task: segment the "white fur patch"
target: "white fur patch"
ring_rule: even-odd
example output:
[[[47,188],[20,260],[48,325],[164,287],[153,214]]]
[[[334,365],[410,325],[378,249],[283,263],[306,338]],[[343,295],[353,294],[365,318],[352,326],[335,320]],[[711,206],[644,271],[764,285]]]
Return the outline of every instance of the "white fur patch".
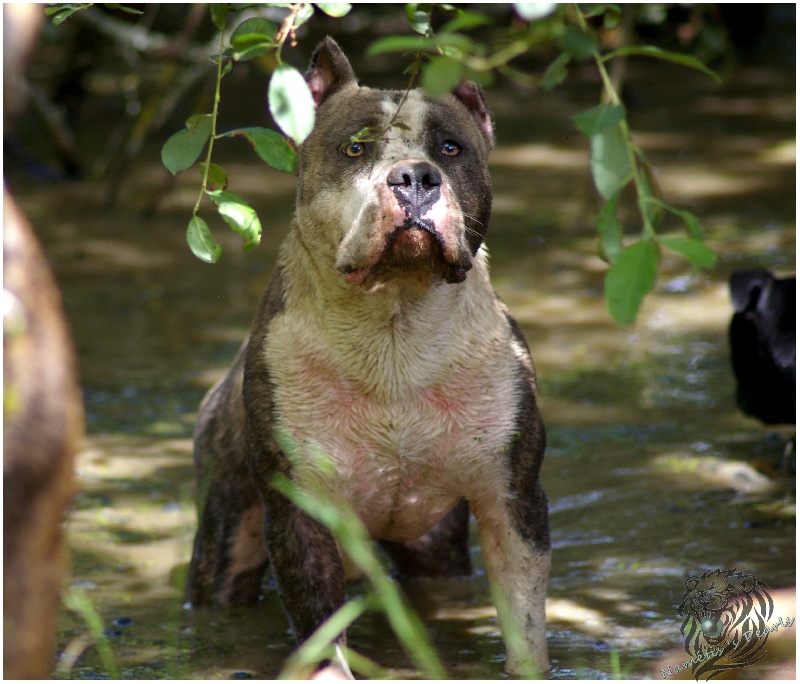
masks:
[[[397,121],[409,129],[397,127],[390,129],[387,134],[382,155],[387,163],[392,163],[402,159],[415,158],[427,158],[427,152],[423,146],[425,121],[428,105],[419,91],[411,91],[403,104],[402,109]],[[384,100],[382,106],[387,126],[395,115],[398,105],[392,101]]]
[[[271,323],[266,349],[276,389],[276,402],[281,425],[310,457],[318,449],[335,459],[337,475],[321,484],[322,475],[310,467],[299,477],[349,501],[375,538],[412,539],[422,534],[447,513],[460,497],[496,503],[497,494],[507,488],[506,465],[502,455],[515,429],[518,362],[509,325],[489,285],[484,251],[479,252],[475,267],[463,284],[410,287],[408,283],[388,284],[369,290],[358,289],[334,277],[327,283],[310,283],[299,262],[291,271],[299,282],[287,282],[288,297],[300,297]]]

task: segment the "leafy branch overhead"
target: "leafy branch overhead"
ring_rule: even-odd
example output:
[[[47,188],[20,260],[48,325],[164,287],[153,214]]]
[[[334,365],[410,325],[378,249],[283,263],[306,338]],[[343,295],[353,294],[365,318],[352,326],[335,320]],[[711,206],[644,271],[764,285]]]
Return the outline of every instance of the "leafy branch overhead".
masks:
[[[633,141],[623,105],[606,68],[606,63],[614,58],[632,54],[647,55],[679,63],[685,66],[695,68],[716,78],[715,74],[693,57],[650,48],[626,47],[602,56],[581,9],[576,5],[573,10],[583,37],[576,41],[584,55],[588,53],[595,62],[603,83],[605,103],[572,117],[573,124],[591,140],[591,173],[598,192],[606,202],[597,218],[601,255],[611,263],[605,281],[605,297],[610,313],[619,324],[634,323],[644,298],[655,286],[661,246],[676,252],[687,259],[694,268],[712,268],[716,260],[714,252],[704,244],[699,222],[693,214],[673,207],[656,196],[650,173],[650,166],[643,152]],[[622,225],[617,217],[617,204],[621,192],[629,183],[634,183],[642,226],[639,239],[624,246]],[[664,211],[671,212],[683,220],[688,238],[662,237],[657,232]]]
[[[500,31],[493,16],[472,9],[443,4],[406,4],[405,13],[411,33],[378,38],[367,48],[367,56],[398,52],[410,57],[408,91],[417,83],[435,97],[452,90],[464,78],[488,88],[500,77],[529,86],[552,90],[565,80],[572,65],[592,61],[602,81],[599,105],[572,117],[572,122],[590,141],[589,171],[603,203],[597,218],[598,252],[610,264],[605,281],[605,297],[610,313],[620,325],[634,322],[644,298],[654,287],[663,249],[683,256],[693,268],[713,268],[716,256],[704,243],[699,221],[693,214],[670,204],[660,196],[646,156],[633,139],[624,106],[608,67],[615,60],[637,55],[665,60],[718,77],[693,56],[645,45],[625,44],[615,49],[604,49],[600,31],[619,27],[624,18],[622,6],[610,4],[587,5],[546,3],[514,4],[515,20]],[[287,4],[209,4],[210,15],[220,37],[212,59],[216,68],[216,88],[211,112],[190,117],[182,130],[172,135],[162,148],[162,163],[174,174],[197,165],[202,175],[202,184],[187,229],[187,240],[195,256],[209,263],[217,262],[223,252],[199,210],[207,199],[229,227],[243,237],[245,250],[259,244],[262,228],[259,217],[245,201],[228,189],[229,174],[211,159],[216,142],[229,137],[245,137],[261,160],[280,171],[295,172],[297,164],[296,149],[313,129],[315,112],[311,93],[301,73],[281,58],[285,43],[296,44],[296,31],[318,11],[339,18],[351,11],[348,3]],[[221,82],[236,63],[266,56],[273,66],[268,91],[268,108],[281,133],[257,126],[221,132],[217,130]],[[639,228],[627,235],[619,215],[620,195],[629,185],[635,191]],[[540,74],[518,67],[520,56],[541,51],[542,47],[558,49],[557,55]],[[88,5],[58,5],[47,10],[58,24]],[[683,224],[683,235],[663,234],[662,218],[669,213]],[[388,130],[359,130],[348,144],[383,139]],[[480,40],[477,36],[500,36],[495,42]],[[388,126],[403,126],[399,120]],[[118,5],[117,10],[133,11]]]
[[[429,57],[422,67],[421,85],[434,96],[447,92],[465,77],[485,86],[492,84],[498,74],[520,83],[551,89],[566,79],[570,63],[593,60],[604,84],[600,105],[572,116],[573,124],[591,140],[590,169],[595,186],[605,203],[598,216],[597,227],[600,255],[611,264],[605,282],[605,298],[610,312],[619,325],[634,323],[644,298],[655,285],[662,247],[675,252],[687,259],[693,268],[712,268],[716,259],[714,252],[704,244],[699,221],[693,214],[670,205],[658,197],[646,156],[632,139],[626,112],[606,67],[610,61],[632,55],[659,58],[701,71],[718,80],[716,74],[691,55],[669,52],[655,47],[628,45],[604,54],[596,30],[589,24],[592,18],[602,19],[603,28],[615,28],[622,19],[622,9],[616,5],[560,5],[545,3],[515,5],[518,16],[529,21],[525,30],[508,31],[496,48],[472,41],[463,31],[492,23],[489,17],[473,11],[459,11],[435,33],[430,29],[430,13],[409,10],[409,20],[418,36],[396,36],[380,39],[369,46],[368,55],[392,52],[424,53]],[[641,222],[639,238],[626,244],[617,209],[621,192],[630,184],[634,185]],[[512,63],[515,58],[541,45],[554,43],[562,50],[540,77],[521,72]],[[657,231],[665,211],[678,217],[685,224],[686,237],[661,236]]]
[[[225,3],[209,5],[213,23],[220,32],[219,51],[213,58],[217,67],[216,90],[211,114],[192,116],[183,130],[173,135],[162,148],[162,162],[172,174],[193,167],[206,149],[206,160],[200,163],[202,185],[187,230],[187,241],[193,253],[204,262],[213,263],[221,258],[222,248],[214,239],[208,224],[199,215],[202,198],[210,199],[227,225],[245,239],[244,249],[249,250],[259,244],[262,231],[260,220],[253,209],[242,198],[227,190],[228,175],[223,168],[211,161],[214,142],[225,137],[245,137],[263,161],[281,171],[294,172],[297,165],[296,147],[309,135],[314,123],[313,99],[303,76],[293,67],[282,62],[281,51],[287,39],[294,41],[295,31],[313,15],[311,4],[300,3],[286,6],[287,14],[281,26],[263,17],[249,17],[238,24],[232,31],[227,30],[231,6]],[[277,66],[271,77],[268,93],[269,110],[286,137],[267,128],[251,127],[217,133],[221,79],[231,71],[234,63],[255,59],[268,53],[274,56]],[[336,5],[329,10],[336,15],[349,8]]]

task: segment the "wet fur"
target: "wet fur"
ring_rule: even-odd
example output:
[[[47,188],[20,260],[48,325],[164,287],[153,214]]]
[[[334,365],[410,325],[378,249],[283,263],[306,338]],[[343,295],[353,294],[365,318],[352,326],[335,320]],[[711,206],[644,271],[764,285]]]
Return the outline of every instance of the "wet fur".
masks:
[[[195,604],[231,605],[255,600],[268,559],[297,639],[304,640],[345,601],[345,563],[331,534],[269,486],[277,472],[306,487],[316,487],[352,506],[404,575],[464,574],[470,570],[467,536],[468,509],[479,522],[484,559],[491,579],[505,599],[539,669],[548,668],[543,606],[550,560],[546,502],[538,477],[544,450],[544,429],[536,404],[536,377],[524,336],[490,286],[483,238],[488,224],[491,192],[486,161],[492,143],[491,126],[478,90],[467,84],[438,103],[412,91],[403,111],[408,128],[389,133],[375,161],[347,159],[340,144],[366,125],[386,124],[402,95],[358,87],[346,60],[331,40],[319,47],[308,80],[319,108],[314,132],[301,148],[297,213],[250,334],[229,373],[205,399],[195,434],[198,480],[205,496],[188,582],[188,598]],[[409,258],[392,246],[397,207],[378,181],[405,159],[434,160],[444,178],[434,225],[438,238],[417,244],[425,258]],[[464,150],[458,162],[438,154],[444,138],[457,136]],[[313,456],[321,450],[337,464],[335,475],[317,469]],[[289,435],[297,450],[289,459],[275,440],[276,428]],[[455,269],[464,269],[464,282],[452,278]],[[346,279],[356,271],[363,285]]]
[[[68,554],[63,532],[64,518],[75,492],[74,461],[83,436],[83,411],[74,349],[62,308],[61,297],[44,254],[28,222],[9,194],[3,191],[3,234],[4,296],[16,303],[10,312],[4,312],[3,372],[4,416],[3,468],[4,486],[3,508],[4,676],[11,679],[41,679],[49,676],[53,663],[57,617],[61,608],[61,589],[68,570]]]

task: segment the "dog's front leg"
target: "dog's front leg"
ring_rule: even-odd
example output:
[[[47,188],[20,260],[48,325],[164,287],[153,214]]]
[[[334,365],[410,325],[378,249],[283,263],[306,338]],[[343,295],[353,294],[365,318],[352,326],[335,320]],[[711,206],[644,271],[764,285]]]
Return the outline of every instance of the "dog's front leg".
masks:
[[[278,422],[274,402],[274,387],[263,350],[265,334],[271,311],[277,307],[272,300],[280,301],[280,279],[275,275],[267,295],[261,318],[257,318],[254,334],[248,347],[244,371],[243,394],[247,415],[246,427],[247,461],[250,477],[264,504],[265,516],[265,539],[269,558],[277,588],[292,628],[299,643],[308,639],[345,601],[345,573],[339,548],[331,532],[311,518],[273,486],[273,479],[278,473],[291,480],[294,467],[275,437]],[[343,632],[333,641],[336,654],[332,662],[324,662],[314,674],[315,678],[353,678],[342,652],[345,639]]]
[[[307,640],[345,601],[345,574],[342,557],[335,539],[329,530],[305,513],[294,503],[275,488],[274,479],[277,474],[290,479],[293,467],[275,439],[270,418],[271,410],[270,402],[264,402],[250,413],[248,425],[248,463],[251,477],[263,501],[265,514],[264,528],[267,551],[277,589],[298,644]],[[341,649],[345,642],[345,636],[343,632],[334,640],[335,656],[330,661],[324,661],[313,675],[313,678],[353,678]]]
[[[283,604],[299,643],[304,641],[345,602],[345,574],[342,559],[334,537],[324,526],[309,517],[295,505],[272,488],[266,490],[264,498],[266,510],[265,528],[267,545],[274,578]],[[314,675],[329,678],[353,678],[341,650],[345,640],[343,632],[334,643],[337,656],[323,663]]]
[[[525,503],[512,498],[505,507],[493,507],[489,510],[473,507],[479,526],[482,555],[496,603],[507,652],[506,671],[511,674],[527,674],[533,669],[543,676],[549,669],[546,635],[545,602],[551,555],[546,535],[546,498],[538,484],[535,492]],[[523,530],[515,507],[526,507],[540,523]],[[519,645],[525,646],[521,653]]]

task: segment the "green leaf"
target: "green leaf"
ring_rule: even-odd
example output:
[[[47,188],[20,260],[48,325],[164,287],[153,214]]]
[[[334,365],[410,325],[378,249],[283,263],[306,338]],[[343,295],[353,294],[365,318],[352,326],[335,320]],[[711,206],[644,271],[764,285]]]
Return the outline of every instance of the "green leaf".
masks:
[[[227,174],[222,167],[214,163],[210,163],[208,168],[207,187],[212,190],[216,190],[219,189],[224,190],[228,183],[228,179]],[[202,172],[205,174],[206,162],[200,162],[199,166]]]
[[[671,205],[656,197],[648,197],[646,201],[650,204],[661,208],[679,217],[684,222],[687,232],[691,238],[702,243],[704,239],[702,227],[697,217],[692,213],[688,211],[679,209]]]
[[[53,17],[52,23],[55,25],[60,25],[70,17],[77,11],[81,9],[81,7],[77,7],[72,9],[66,9]]]
[[[366,126],[350,136],[349,140],[345,141],[340,145],[340,149],[343,150],[352,142],[375,142],[385,130],[383,126],[377,125],[372,126]]]
[[[293,174],[297,169],[297,152],[281,134],[268,128],[251,127],[253,128],[238,128],[225,134],[226,137],[243,136],[251,144],[259,157],[274,169]]]
[[[216,263],[222,255],[222,247],[214,241],[209,228],[205,221],[201,217],[194,216],[190,221],[187,230],[187,241],[191,250],[197,258],[207,263]]]
[[[605,203],[598,217],[598,223],[597,228],[600,239],[600,245],[601,256],[606,259],[609,263],[613,263],[622,250],[622,244],[623,228],[616,215],[619,193],[616,193]]]
[[[193,165],[202,152],[212,132],[213,118],[209,113],[205,115],[196,115],[189,118],[186,123],[186,128],[170,137],[162,148],[162,161],[167,169],[174,175],[178,172],[189,168]]]
[[[461,10],[456,17],[444,24],[439,30],[440,33],[454,32],[473,29],[478,27],[490,25],[494,23],[492,18],[483,13],[465,10]]]
[[[672,212],[681,218],[684,222],[687,231],[691,237],[698,241],[703,241],[703,232],[700,222],[694,214],[690,212],[671,208]]]
[[[237,62],[242,62],[251,60],[262,56],[266,54],[275,47],[273,42],[264,36],[256,35],[247,35],[237,39],[230,51],[230,57]]]
[[[607,200],[620,191],[632,178],[632,173],[625,140],[619,125],[600,131],[591,137],[591,158],[590,163],[593,179],[600,195]]]
[[[608,308],[615,321],[621,325],[629,325],[635,321],[645,295],[651,291],[655,284],[659,258],[657,246],[651,241],[640,241],[624,249],[610,266],[605,278],[605,296]]]
[[[619,4],[595,4],[581,7],[581,12],[584,18],[588,18],[598,16],[603,16],[603,28],[610,30],[616,28],[620,23],[622,19],[622,10]]]
[[[430,28],[431,12],[419,9],[417,3],[406,4],[406,17],[412,29],[419,34],[425,35]]]
[[[442,32],[433,37],[433,46],[437,48],[454,48],[462,53],[469,53],[474,46],[474,42],[466,35],[458,33],[446,33]]]
[[[584,18],[588,18],[603,15],[610,10],[618,13],[622,12],[620,6],[615,4],[605,4],[599,3],[581,7],[581,12]]]
[[[668,211],[679,217],[684,223],[688,234],[695,240],[702,243],[704,239],[703,232],[699,219],[692,213],[688,211],[678,209],[666,203],[662,203],[664,208]]]
[[[625,107],[621,105],[601,105],[579,113],[570,117],[578,129],[587,137],[591,137],[601,132],[616,126],[625,116]]]
[[[575,25],[567,25],[561,37],[561,43],[563,50],[572,57],[581,60],[590,57],[598,48],[596,38]]]
[[[278,29],[278,25],[262,17],[253,17],[243,21],[235,28],[230,37],[231,45],[237,40],[245,36],[251,36],[256,35],[268,38],[270,41],[273,40]]]
[[[143,15],[144,12],[127,6],[115,3],[104,3],[104,7],[111,9],[115,9],[124,13],[136,15]]]
[[[603,61],[608,61],[616,57],[634,55],[652,57],[675,63],[698,70],[714,78],[717,83],[721,85],[722,81],[720,76],[696,58],[690,55],[666,51],[653,46],[626,46],[613,51],[607,54],[602,57]]]
[[[441,56],[431,58],[430,62],[423,66],[421,83],[423,88],[433,97],[437,98],[444,94],[452,91],[463,78],[463,68],[461,63],[449,57]]]
[[[623,17],[622,11],[620,7],[616,5],[607,5],[608,9],[603,16],[603,27],[607,30],[612,30],[616,28],[621,24]]]
[[[270,111],[276,123],[286,135],[299,145],[306,139],[313,129],[315,118],[315,112],[314,101],[306,81],[299,71],[293,67],[286,65],[281,65],[275,70],[270,81],[268,92],[268,99]]]
[[[221,30],[225,29],[228,10],[228,3],[210,3],[209,8],[211,15],[212,21],[216,28]]]
[[[287,141],[285,137],[276,131],[270,129],[254,127],[231,130],[226,133],[225,137],[241,136],[246,138],[260,158],[276,170],[292,173],[296,170],[298,161],[296,152]]]
[[[527,2],[523,3],[514,3],[514,9],[520,18],[529,22],[541,19],[555,12],[558,6],[558,3],[536,2]]]
[[[274,23],[261,17],[254,17],[244,21],[235,28],[230,39],[233,58],[238,61],[246,61],[260,56],[267,53],[271,49],[275,47],[274,39],[279,27]]]
[[[659,243],[669,249],[682,255],[696,268],[710,269],[714,267],[718,256],[711,249],[701,242],[689,238],[671,237],[662,237],[658,239]]]
[[[484,71],[480,71],[466,67],[463,76],[482,88],[487,89],[493,85],[495,81],[495,72],[490,69]]]
[[[255,211],[241,199],[233,193],[223,190],[206,192],[209,197],[216,205],[221,216],[231,228],[245,239],[244,251],[249,251],[259,244],[262,231],[261,225]]]
[[[541,86],[546,90],[551,90],[564,81],[568,73],[566,67],[571,59],[570,55],[564,52],[559,55],[546,69],[542,77]]]
[[[339,18],[347,15],[352,7],[350,3],[317,3],[317,7],[323,12],[329,16]]]
[[[433,45],[433,41],[417,36],[389,36],[377,40],[370,44],[366,52],[366,56],[374,56],[387,53],[411,51],[420,51],[430,49]]]

